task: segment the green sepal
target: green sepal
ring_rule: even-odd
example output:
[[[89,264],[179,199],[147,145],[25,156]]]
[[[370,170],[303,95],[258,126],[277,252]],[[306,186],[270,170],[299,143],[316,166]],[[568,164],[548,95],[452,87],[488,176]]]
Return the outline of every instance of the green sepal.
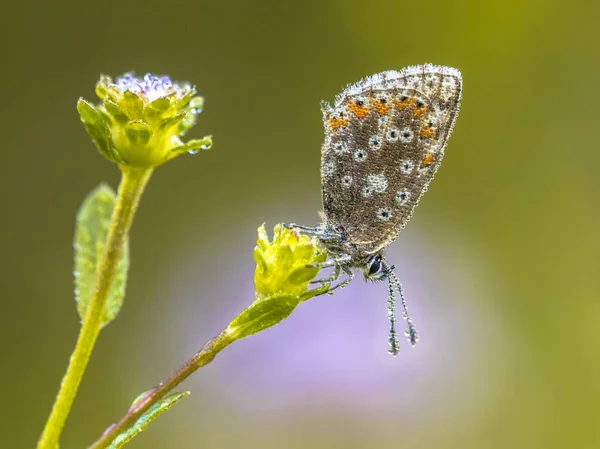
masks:
[[[105,108],[108,114],[117,122],[122,125],[130,121],[130,117],[124,113],[120,106],[116,103],[107,99],[104,103]]]
[[[194,154],[202,150],[209,150],[212,146],[212,136],[206,136],[201,139],[193,139],[189,141],[182,145],[172,148],[169,152],[166,158],[167,161],[172,159],[175,157],[184,153],[189,153]]]
[[[187,115],[187,111],[183,111],[178,113],[164,119],[159,122],[158,129],[163,132],[172,127],[178,125],[185,119]]]
[[[171,102],[171,106],[173,110],[180,110],[186,108],[189,103],[192,99],[196,93],[196,89],[192,89],[191,91],[177,100],[176,98],[173,98]]]
[[[270,242],[268,234],[266,230],[265,223],[264,223],[257,229],[258,237],[256,242],[258,247],[254,249],[260,249],[262,253],[263,252],[267,250],[270,245]]]
[[[94,105],[88,102],[82,98],[79,98],[77,105],[77,109],[80,116],[81,121],[86,124],[91,124],[95,125],[102,122],[102,118],[99,112]]]
[[[144,103],[140,97],[134,93],[130,91],[125,91],[121,100],[120,105],[123,111],[132,119],[140,119],[142,116],[142,112],[144,107]]]
[[[259,332],[265,329],[273,326],[289,316],[295,308],[300,303],[300,298],[296,296],[284,294],[277,294],[272,296],[262,299],[256,301],[238,315],[228,326],[228,332],[233,340],[241,339]]]
[[[288,277],[288,281],[292,284],[301,284],[310,281],[315,278],[319,271],[319,268],[305,267],[299,267],[294,270],[290,273]]]
[[[109,86],[112,82],[112,78],[106,75],[100,75],[100,79],[96,85],[95,90],[96,95],[102,100],[107,96],[107,86]]]
[[[152,136],[152,130],[147,124],[140,120],[135,120],[128,123],[124,126],[124,131],[127,138],[132,145],[146,145],[149,141]]]
[[[163,398],[144,413],[132,426],[116,437],[107,449],[119,449],[144,430],[146,430],[150,422],[151,422],[178,402],[189,395],[190,391],[185,391],[183,392],[174,393]],[[146,395],[146,393],[142,393],[136,400]],[[133,406],[135,405],[135,400]]]
[[[286,276],[289,276],[289,273],[293,267],[296,263],[295,255],[290,246],[285,244],[281,244],[278,250],[274,255],[271,263],[274,270],[270,271],[281,273],[286,273]],[[271,273],[266,273],[267,277]]]
[[[80,97],[77,104],[77,109],[81,119],[88,134],[92,139],[100,152],[106,159],[120,163],[121,159],[113,143],[108,124],[108,118],[91,104]]]
[[[298,243],[294,248],[295,257],[304,259],[308,260],[315,257],[315,246],[311,241],[306,243]]]
[[[109,101],[111,101],[115,103],[118,103],[122,97],[122,94],[112,86],[108,86],[106,89],[105,96],[103,100],[104,102]]]
[[[268,268],[268,266],[263,256],[263,253],[259,247],[258,246],[254,248],[253,256],[254,260],[262,272],[266,272]]]
[[[102,155],[108,160],[118,162],[119,158],[111,144],[110,138],[107,138],[105,134],[102,130],[95,126],[89,125],[84,123],[85,130],[91,138]]]
[[[108,129],[112,123],[110,118],[102,108],[99,108],[80,97],[77,104],[78,113],[80,114],[80,118],[82,122],[86,124],[97,125],[103,125]]]
[[[101,184],[89,193],[82,204],[77,215],[74,243],[75,254],[74,259],[75,294],[78,312],[82,321],[83,321],[96,286],[96,278],[110,224],[110,221],[116,200],[116,196],[112,189],[106,184]],[[129,265],[129,245],[127,239],[117,266],[115,278],[109,292],[102,319],[102,324],[106,325],[116,317],[123,303]]]
[[[178,132],[180,136],[182,136],[186,134],[188,130],[194,126],[196,124],[197,120],[197,115],[193,113],[190,111],[188,111],[185,116],[183,120],[182,119],[178,125]]]
[[[157,99],[146,105],[144,112],[144,116],[145,116],[151,119],[155,119],[160,117],[169,110],[171,103],[168,98],[161,97]]]

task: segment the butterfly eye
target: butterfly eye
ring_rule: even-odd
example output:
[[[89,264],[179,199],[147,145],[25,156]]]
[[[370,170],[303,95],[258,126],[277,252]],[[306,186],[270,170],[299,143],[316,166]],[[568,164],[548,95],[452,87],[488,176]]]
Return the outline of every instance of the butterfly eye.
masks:
[[[387,266],[383,260],[381,255],[378,254],[371,257],[368,261],[366,265],[365,274],[364,273],[366,279],[372,281],[379,281],[386,278],[390,275],[390,271],[392,267]]]
[[[381,256],[377,255],[372,257],[369,261],[367,265],[368,267],[368,276],[371,277],[373,276],[380,271],[382,267],[382,263]]]

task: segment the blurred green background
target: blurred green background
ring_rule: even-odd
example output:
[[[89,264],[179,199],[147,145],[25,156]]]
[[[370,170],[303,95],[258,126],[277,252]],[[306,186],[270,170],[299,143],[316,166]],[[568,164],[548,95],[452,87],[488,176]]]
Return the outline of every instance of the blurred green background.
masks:
[[[175,2],[57,2],[5,2],[0,30],[3,157],[0,166],[0,225],[1,375],[0,448],[33,448],[48,414],[79,330],[72,290],[72,239],[75,214],[83,197],[102,180],[117,186],[118,169],[100,157],[81,125],[74,106],[79,95],[94,100],[94,86],[101,72],[114,76],[130,70],[163,73],[195,83],[207,104],[191,137],[214,134],[214,150],[174,160],[156,172],[143,199],[131,237],[132,265],[126,301],[119,318],[102,332],[63,436],[61,449],[85,447],[121,415],[136,395],[163,379],[252,300],[253,245],[260,223],[295,222],[315,225],[320,204],[319,154],[323,136],[319,100],[331,100],[347,83],[376,72],[426,62],[455,66],[464,73],[463,105],[441,169],[407,229],[387,253],[403,281],[422,340],[414,351],[404,346],[396,360],[386,355],[386,285],[368,285],[359,280],[333,296],[308,301],[281,325],[231,346],[183,386],[193,393],[131,443],[129,448],[417,448],[421,449],[556,448],[590,449],[600,447],[600,421],[599,180],[598,107],[600,96],[599,3],[591,1],[431,1]]]

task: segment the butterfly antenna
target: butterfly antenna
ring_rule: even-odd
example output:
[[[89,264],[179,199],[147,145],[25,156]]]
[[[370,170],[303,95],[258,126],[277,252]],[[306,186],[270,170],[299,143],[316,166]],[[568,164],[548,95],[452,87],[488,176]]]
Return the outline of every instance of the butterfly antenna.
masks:
[[[393,288],[396,287],[399,293],[401,299],[401,303],[403,308],[403,317],[407,324],[407,329],[405,332],[405,334],[413,348],[419,340],[419,337],[415,327],[409,315],[403,288],[401,283],[393,272],[390,272],[389,277],[389,292],[393,292]],[[388,298],[388,310],[390,302]],[[395,312],[394,314],[394,323],[395,321]]]
[[[395,327],[396,323],[396,317],[395,304],[396,306],[395,290],[392,277],[388,277],[388,300],[387,305],[388,311],[389,325],[389,335],[388,339],[389,345],[389,354],[396,356],[399,351],[399,346],[396,329]]]

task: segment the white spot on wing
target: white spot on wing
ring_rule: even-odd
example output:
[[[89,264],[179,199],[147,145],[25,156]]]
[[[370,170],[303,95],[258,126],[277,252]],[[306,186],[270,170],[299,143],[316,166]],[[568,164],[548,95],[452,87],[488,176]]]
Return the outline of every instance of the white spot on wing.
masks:
[[[405,143],[409,143],[413,140],[414,136],[414,132],[409,128],[407,127],[400,131],[399,136],[400,142]]]
[[[369,142],[369,147],[374,150],[376,150],[380,148],[382,143],[382,140],[381,136],[377,135],[374,135],[370,137]]]
[[[366,151],[362,149],[358,149],[354,154],[354,159],[358,162],[363,162],[367,157],[367,153]]]
[[[340,141],[333,143],[332,147],[334,152],[338,154],[340,154],[345,153],[349,151],[346,143],[341,141]]]
[[[386,139],[390,142],[395,142],[399,139],[400,132],[397,128],[391,127],[386,131]]]
[[[396,195],[396,201],[401,205],[405,205],[408,201],[410,197],[410,192],[407,188],[402,190],[398,191]]]
[[[390,208],[384,207],[385,208],[380,208],[377,213],[377,217],[381,220],[387,221],[391,219],[392,215],[392,212]]]
[[[381,193],[385,192],[388,186],[388,182],[384,174],[379,174],[375,175],[367,175],[367,184],[374,192]]]
[[[400,165],[400,170],[402,174],[409,174],[413,172],[414,168],[414,164],[411,160],[407,159],[403,161],[402,161]]]
[[[333,162],[329,161],[323,164],[323,168],[322,166],[324,176],[328,177],[332,176],[335,170],[335,165]]]

